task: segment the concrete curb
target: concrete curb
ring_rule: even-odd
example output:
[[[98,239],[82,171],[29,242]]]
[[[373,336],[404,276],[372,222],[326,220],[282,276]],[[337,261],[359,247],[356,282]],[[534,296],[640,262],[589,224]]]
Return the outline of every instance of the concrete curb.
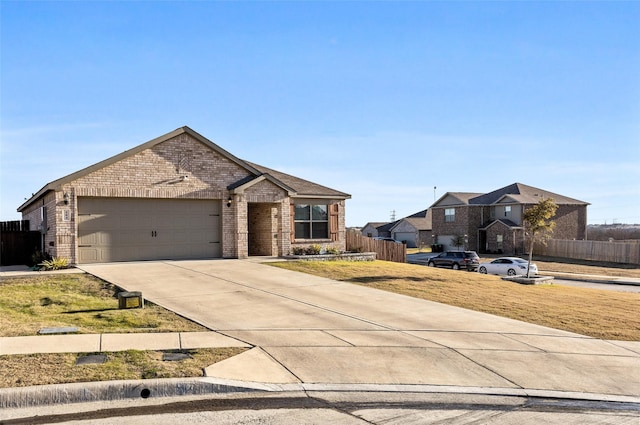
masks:
[[[533,277],[519,276],[506,276],[502,277],[502,280],[507,281],[528,285],[551,284],[554,279],[554,276],[545,276],[537,275]]]
[[[0,409],[11,408],[21,408],[55,404],[64,404],[144,398],[170,397],[175,396],[260,391],[250,386],[238,387],[199,378],[186,379],[182,378],[166,379],[106,381],[65,384],[58,384],[13,388],[0,388]]]
[[[630,278],[620,277],[604,279],[595,278],[588,275],[584,275],[566,274],[555,272],[543,272],[547,275],[552,276],[559,279],[573,281],[579,281],[592,283],[611,284],[619,285],[640,286],[640,281],[636,281],[624,280]]]
[[[423,385],[338,384],[305,383],[295,384],[269,384],[211,378],[172,378],[166,379],[111,381],[49,385],[0,389],[0,409],[17,408],[25,408],[50,405],[146,398],[162,398],[166,397],[261,392],[364,392],[465,394],[540,398],[639,404],[640,409],[640,397],[576,392],[513,388],[470,387]]]

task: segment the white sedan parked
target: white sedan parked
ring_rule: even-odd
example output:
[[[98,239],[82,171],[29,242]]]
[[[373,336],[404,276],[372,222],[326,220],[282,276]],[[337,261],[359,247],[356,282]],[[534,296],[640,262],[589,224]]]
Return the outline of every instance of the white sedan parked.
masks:
[[[514,276],[519,275],[526,275],[528,261],[517,257],[500,257],[488,263],[481,263],[478,267],[478,272],[484,274],[490,274]],[[538,273],[537,265],[531,262],[530,271],[530,275],[534,275]]]

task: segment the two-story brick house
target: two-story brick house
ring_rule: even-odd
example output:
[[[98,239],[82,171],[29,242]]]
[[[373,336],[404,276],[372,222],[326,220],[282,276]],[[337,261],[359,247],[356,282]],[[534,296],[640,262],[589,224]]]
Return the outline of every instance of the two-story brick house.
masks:
[[[501,253],[519,255],[526,252],[525,235],[522,217],[525,210],[538,203],[540,199],[552,198],[558,206],[555,218],[556,226],[553,237],[560,239],[572,239],[581,240],[586,238],[587,218],[587,209],[588,203],[544,190],[519,183],[515,183],[485,194],[476,193],[448,192],[432,205],[432,232],[433,243],[441,244],[447,249],[456,249],[452,242],[458,236],[465,236],[465,249],[477,251],[481,253]]]
[[[25,220],[30,220],[31,230],[40,230],[43,235],[43,251],[53,256],[65,257],[75,264],[101,262],[164,259],[209,258],[243,258],[253,255],[277,256],[290,254],[293,247],[313,244],[345,250],[345,201],[350,195],[312,182],[239,159],[188,127],[183,127],[46,185],[18,208]]]

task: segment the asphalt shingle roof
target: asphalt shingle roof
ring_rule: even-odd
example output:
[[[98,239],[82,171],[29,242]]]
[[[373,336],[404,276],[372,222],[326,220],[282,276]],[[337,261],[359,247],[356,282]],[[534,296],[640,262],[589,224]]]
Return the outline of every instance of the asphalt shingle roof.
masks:
[[[542,199],[548,198],[552,198],[557,205],[588,205],[588,203],[571,198],[541,189],[519,183],[514,183],[486,194],[483,194],[469,199],[469,204],[474,205],[490,205],[495,203],[507,196],[518,203],[525,204],[535,204]]]
[[[350,198],[351,195],[306,180],[250,162],[244,161],[249,165],[264,174],[268,174],[296,191],[296,196],[327,196],[339,198]]]

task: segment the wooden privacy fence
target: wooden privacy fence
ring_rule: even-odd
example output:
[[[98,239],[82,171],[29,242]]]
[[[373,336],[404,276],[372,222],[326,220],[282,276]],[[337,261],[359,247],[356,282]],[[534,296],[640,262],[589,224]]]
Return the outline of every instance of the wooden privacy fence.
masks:
[[[620,241],[598,241],[566,240],[551,239],[547,243],[547,245],[537,244],[534,249],[534,254],[545,256],[576,259],[595,261],[609,262],[629,264],[640,264],[640,240],[619,242]]]
[[[378,240],[364,236],[356,231],[351,230],[346,232],[346,247],[347,251],[358,252],[375,252],[378,260],[390,261],[403,263],[406,262],[406,245],[389,241]]]
[[[17,221],[0,222],[0,265],[4,266],[30,264],[32,261],[32,254],[41,249],[41,234],[37,231],[29,231],[29,220]]]

